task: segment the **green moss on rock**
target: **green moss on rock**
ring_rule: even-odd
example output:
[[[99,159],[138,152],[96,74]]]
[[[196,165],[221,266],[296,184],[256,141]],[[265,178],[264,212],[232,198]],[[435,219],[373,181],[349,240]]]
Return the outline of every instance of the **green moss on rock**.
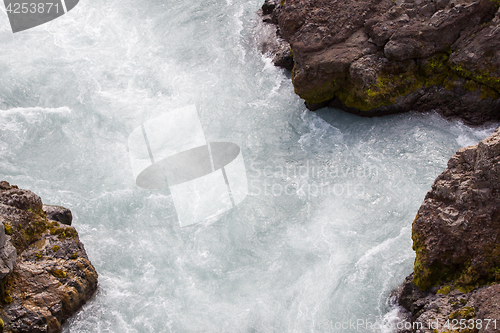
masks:
[[[428,88],[434,86],[442,86],[449,91],[460,86],[471,93],[480,89],[480,98],[498,99],[500,95],[500,78],[492,74],[496,69],[468,71],[464,64],[450,64],[449,59],[451,51],[439,53],[429,58],[419,60],[417,66],[407,68],[403,71],[399,70],[384,70],[379,73],[376,82],[366,87],[361,87],[353,82],[346,74],[340,73],[333,79],[325,81],[306,91],[300,91],[296,87],[295,92],[301,96],[307,103],[316,104],[338,97],[347,107],[352,107],[362,111],[366,111],[387,105],[395,104],[397,99],[408,95],[422,87]],[[294,68],[292,79],[297,75]]]
[[[4,226],[5,232],[7,235],[11,235],[13,231],[12,228],[13,227],[9,224],[7,222]]]
[[[40,216],[35,216],[30,224],[24,230],[24,234],[26,238],[26,242],[29,244],[36,240],[40,239],[41,234],[43,234],[47,229],[47,220],[43,218]]]
[[[334,97],[340,91],[341,83],[339,85],[340,79],[335,79],[332,81],[326,81],[319,84],[313,88],[306,91],[299,91],[296,85],[294,88],[295,92],[308,103],[314,104],[323,102],[328,100]],[[296,66],[292,71],[292,82],[297,74]],[[343,84],[347,84],[347,83],[342,80]]]
[[[500,77],[492,73],[497,73],[497,68],[487,68],[483,69],[477,68],[473,70],[468,70],[465,65],[460,63],[451,65],[451,69],[456,72],[459,76],[473,81],[483,85],[489,88],[496,93],[489,97],[498,98],[500,89]],[[486,58],[485,60],[486,64],[488,62]]]
[[[4,304],[9,304],[13,302],[13,299],[10,293],[10,291],[5,291],[4,295],[3,296],[2,300]]]
[[[451,286],[450,285],[446,285],[444,286],[437,291],[436,293],[446,295],[448,295],[451,290]]]
[[[381,106],[393,104],[396,102],[396,98],[400,96],[404,96],[417,89],[423,84],[416,76],[406,73],[401,74],[387,74],[383,76],[379,76],[376,83],[369,86],[368,88],[360,90],[353,87],[350,89],[344,89],[339,92],[339,97],[347,107],[354,107],[362,111],[367,111]]]
[[[470,307],[464,307],[460,309],[453,312],[449,315],[449,319],[472,319],[476,317],[475,311],[474,308]]]
[[[55,222],[50,224],[49,230],[51,235],[57,235],[59,239],[64,240],[62,239],[71,238],[75,238],[77,237],[77,233],[75,229],[71,227],[64,227],[58,226],[60,225]]]
[[[468,286],[467,282],[474,281],[470,277],[462,273],[464,269],[460,265],[448,266],[437,263],[429,264],[426,246],[420,233],[414,231],[412,234],[413,245],[412,249],[416,252],[416,256],[414,264],[414,272],[413,283],[422,290],[425,290],[431,287],[439,285],[443,283],[448,283],[452,281],[456,278],[459,278],[459,281],[463,281],[462,283],[458,283],[457,288],[461,287]],[[419,218],[418,214],[413,223]]]
[[[413,249],[416,253],[416,258],[414,264],[414,274],[413,283],[423,291],[431,287],[440,285],[444,283],[449,283],[453,281],[456,289],[465,293],[470,292],[478,287],[495,281],[499,281],[500,270],[494,269],[490,269],[483,272],[477,267],[473,267],[470,260],[464,260],[462,263],[453,265],[445,265],[441,263],[428,264],[427,251],[425,245],[422,241],[418,233],[414,232],[412,236],[414,244]],[[444,287],[438,291],[443,294],[450,289]],[[486,262],[482,264],[487,267],[492,263]],[[447,255],[452,256],[449,250]]]
[[[56,277],[61,278],[65,278],[67,277],[67,273],[60,269],[54,269],[52,272],[52,274]]]

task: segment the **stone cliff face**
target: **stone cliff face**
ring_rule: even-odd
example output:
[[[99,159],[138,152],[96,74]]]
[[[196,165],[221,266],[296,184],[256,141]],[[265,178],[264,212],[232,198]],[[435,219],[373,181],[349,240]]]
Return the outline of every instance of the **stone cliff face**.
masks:
[[[88,258],[83,245],[79,240],[76,230],[71,225],[71,212],[61,207],[53,206],[43,206],[40,197],[29,191],[20,189],[3,181],[0,185],[0,220],[3,224],[0,230],[0,276],[2,280],[0,315],[1,332],[60,332],[62,323],[79,309],[97,290],[97,273]]]
[[[466,289],[492,282],[500,282],[500,128],[495,133],[475,146],[463,148],[453,155],[449,161],[447,169],[436,179],[419,210],[412,228],[414,247],[416,254],[414,283],[422,289],[426,289],[441,282],[447,282],[454,280],[456,285]]]
[[[280,4],[272,0],[267,0],[262,10],[268,15],[263,19],[268,22],[277,22],[279,27],[278,35],[283,36],[290,44],[294,62],[292,78],[296,93],[312,108],[329,105],[341,108],[350,112],[370,116],[414,110],[419,111],[435,110],[446,116],[458,116],[470,123],[476,124],[500,120],[500,13],[498,0],[363,0],[351,1],[329,0],[283,0]]]
[[[440,323],[439,327],[444,328],[447,319],[497,319],[496,327],[471,327],[476,329],[462,332],[500,332],[500,249],[500,127],[490,136],[475,146],[462,148],[452,156],[445,171],[436,179],[419,210],[412,227],[413,248],[416,252],[416,256],[413,275],[407,279],[399,291],[399,304],[409,311],[411,320],[415,322],[426,322],[431,318],[438,318]],[[430,329],[421,332],[434,332]]]

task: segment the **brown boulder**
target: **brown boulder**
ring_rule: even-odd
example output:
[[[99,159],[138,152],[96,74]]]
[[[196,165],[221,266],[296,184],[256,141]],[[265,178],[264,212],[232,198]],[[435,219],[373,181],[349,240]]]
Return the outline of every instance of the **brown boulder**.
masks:
[[[462,148],[451,157],[446,170],[438,176],[424,200],[413,223],[412,230],[413,248],[416,252],[414,271],[395,292],[396,303],[406,310],[401,316],[403,321],[411,323],[412,329],[398,331],[402,333],[416,332],[423,333],[458,332],[483,333],[500,332],[500,265],[500,127],[491,136],[471,147]],[[460,330],[461,320],[471,326]],[[418,328],[421,323],[424,327]]]
[[[418,212],[412,228],[413,247],[416,252],[414,283],[422,289],[454,280],[456,285],[466,290],[487,283],[500,281],[500,128],[495,133],[475,146],[462,148],[452,156],[445,171],[436,179]]]
[[[72,227],[53,220],[48,220],[40,198],[32,192],[20,189],[5,182],[0,182],[0,219],[6,234],[6,244],[11,244],[18,256],[12,271],[2,277],[0,316],[4,325],[3,332],[60,332],[62,323],[79,309],[97,290],[97,273],[88,258],[83,245],[79,240],[77,231]],[[60,207],[58,211],[68,212]]]
[[[313,109],[318,104],[339,107],[349,112],[367,116],[401,112],[412,110],[423,111],[435,110],[448,117],[459,117],[470,123],[476,124],[500,120],[500,15],[493,0],[403,0],[365,0],[351,1],[327,0],[286,0],[267,9],[278,23],[280,33],[291,45],[294,63],[292,79],[296,93]]]

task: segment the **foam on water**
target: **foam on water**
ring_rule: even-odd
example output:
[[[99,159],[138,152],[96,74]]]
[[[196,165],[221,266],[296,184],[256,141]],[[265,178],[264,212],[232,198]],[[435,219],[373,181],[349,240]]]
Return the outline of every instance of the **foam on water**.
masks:
[[[448,122],[433,114],[406,114],[368,120],[331,109],[309,113],[294,92],[289,78],[256,51],[257,11],[262,1],[161,1],[82,1],[70,13],[45,25],[13,35],[4,19],[0,23],[0,40],[4,48],[0,58],[0,178],[40,194],[45,203],[65,205],[73,210],[74,223],[99,274],[99,292],[64,328],[64,332],[335,332],[335,324],[359,319],[381,322],[393,321],[397,313],[387,302],[388,294],[412,271],[411,223],[423,197],[454,151],[463,145],[474,144],[492,132],[492,128],[472,129],[457,122]],[[127,137],[139,124],[172,108],[196,103],[207,141],[230,141],[240,145],[247,169],[250,195],[240,204],[219,219],[180,229],[172,198],[160,190],[147,190],[136,187],[127,150]],[[362,327],[336,331],[353,332],[371,331]]]

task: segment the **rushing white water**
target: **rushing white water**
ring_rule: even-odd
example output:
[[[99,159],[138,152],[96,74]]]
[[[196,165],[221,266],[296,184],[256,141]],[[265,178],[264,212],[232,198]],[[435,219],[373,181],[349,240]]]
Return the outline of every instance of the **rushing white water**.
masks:
[[[260,0],[243,1],[93,0],[82,1],[71,12],[50,23],[13,35],[4,14],[0,22],[0,71],[0,178],[38,193],[45,203],[60,204],[72,209],[77,230],[99,275],[99,292],[64,328],[65,332],[375,332],[366,323],[381,322],[388,311],[387,296],[412,270],[411,223],[424,196],[452,153],[462,146],[474,144],[492,132],[492,128],[472,129],[457,122],[448,122],[433,114],[408,114],[368,119],[329,109],[309,113],[294,93],[289,77],[257,52],[255,28]],[[171,197],[160,191],[136,187],[127,150],[127,136],[144,121],[177,107],[196,103],[207,140],[237,142],[245,159],[250,193],[242,203],[216,220],[180,229]],[[355,320],[360,326],[345,325]]]

